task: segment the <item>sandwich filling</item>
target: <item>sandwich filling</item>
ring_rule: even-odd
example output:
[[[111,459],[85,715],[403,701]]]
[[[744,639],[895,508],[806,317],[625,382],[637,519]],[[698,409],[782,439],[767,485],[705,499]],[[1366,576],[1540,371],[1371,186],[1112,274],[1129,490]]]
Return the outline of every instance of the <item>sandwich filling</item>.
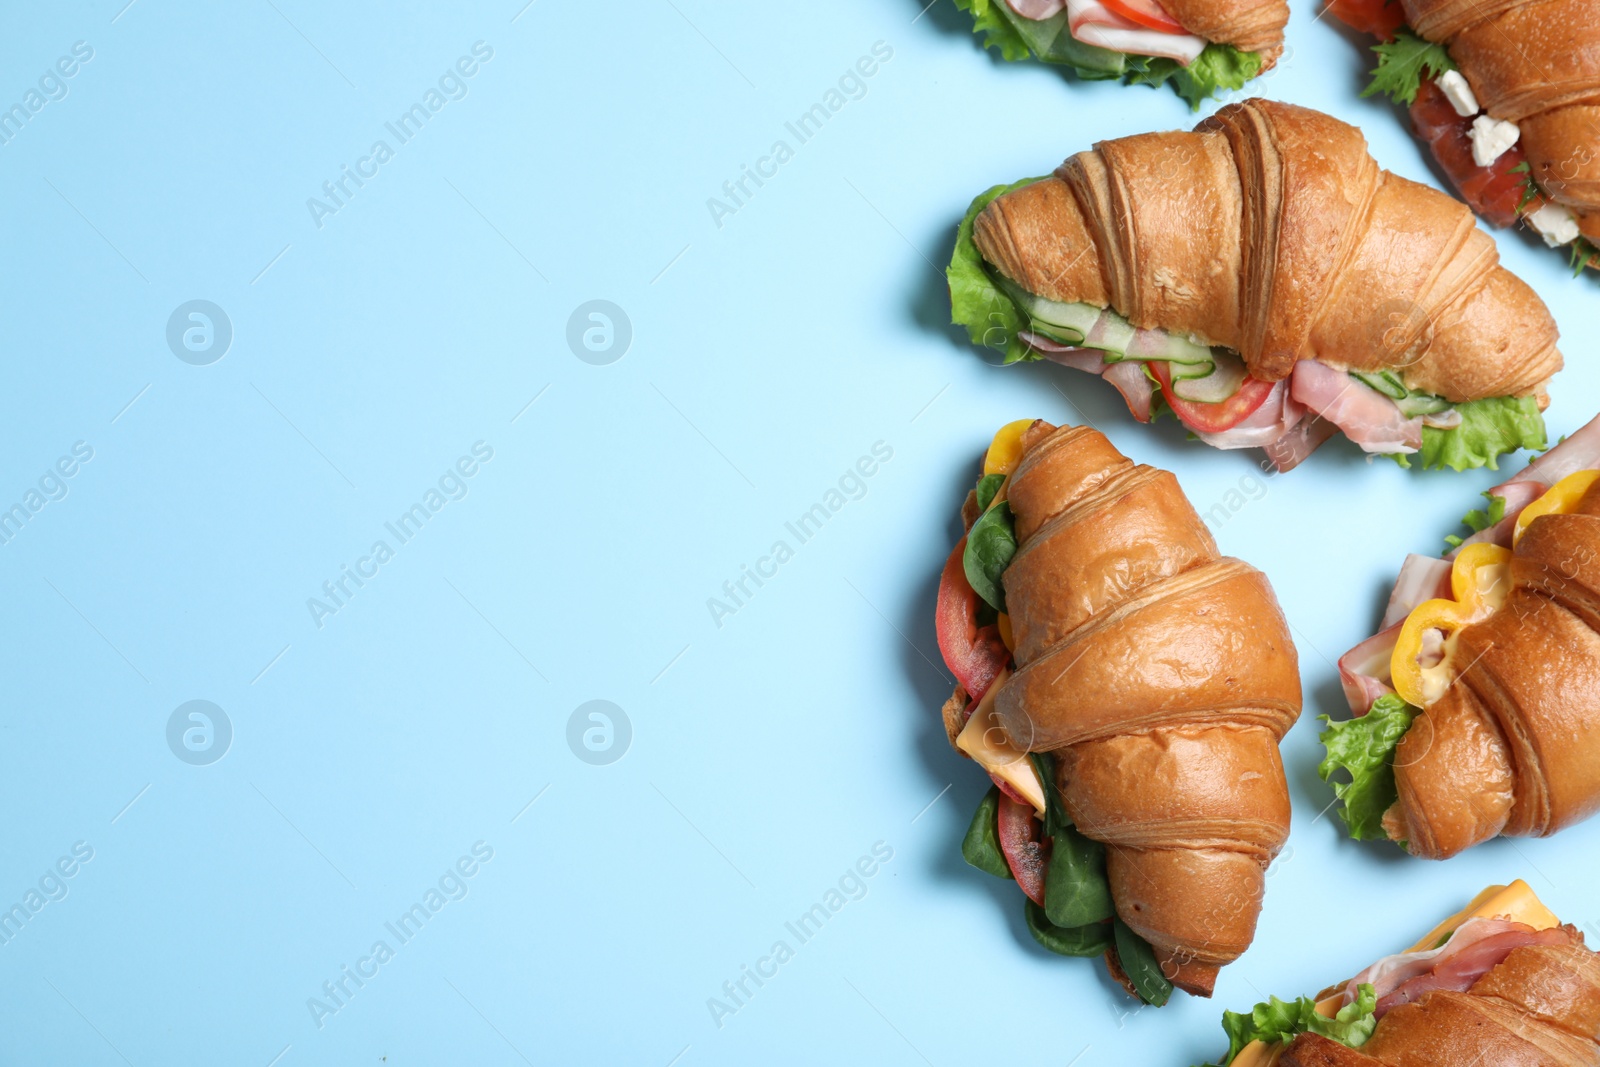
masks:
[[[955,747],[981,765],[995,783],[977,809],[961,846],[966,862],[996,877],[1015,879],[1026,897],[1025,916],[1031,935],[1046,949],[1066,956],[1111,956],[1140,1000],[1159,1007],[1170,998],[1176,974],[1166,974],[1152,947],[1117,916],[1107,874],[1104,845],[1080,833],[1064,811],[1053,756],[1028,750],[1025,740],[1010,737],[994,715],[994,697],[1011,674],[1013,641],[1001,577],[1018,549],[1015,526],[1006,497],[1010,475],[1022,458],[1022,436],[1034,420],[1026,419],[1001,427],[986,453],[982,473],[964,511],[970,529],[946,562],[939,587],[936,626],[940,654],[960,685],[944,712]]]
[[[1437,991],[1464,993],[1506,960],[1514,950],[1527,946],[1581,944],[1581,937],[1572,927],[1564,927],[1522,880],[1507,886],[1490,886],[1463,910],[1435,929],[1405,952],[1387,956],[1315,999],[1304,996],[1291,1003],[1274,997],[1246,1013],[1224,1012],[1223,1028],[1231,1043],[1225,1055],[1217,1061],[1223,1067],[1272,1067],[1300,1034],[1313,1033],[1355,1049],[1366,1045],[1388,1012]]]
[[[1571,513],[1600,478],[1600,422],[1598,418],[1545,454],[1514,479],[1488,492],[1489,508],[1470,512],[1463,521],[1474,531],[1468,539],[1453,538],[1453,549],[1444,559],[1410,555],[1402,568],[1379,632],[1349,651],[1339,662],[1342,685],[1355,717],[1338,723],[1323,715],[1327,728],[1320,737],[1328,752],[1318,771],[1333,786],[1353,838],[1389,839],[1383,817],[1398,798],[1393,769],[1396,749],[1418,713],[1440,700],[1468,666],[1457,653],[1457,641],[1463,629],[1491,618],[1505,606],[1511,588],[1510,567],[1514,547],[1539,516]]]
[[[1407,25],[1405,12],[1396,0],[1331,0],[1327,9],[1351,27],[1381,39],[1374,49],[1379,61],[1364,96],[1380,93],[1409,108],[1417,134],[1427,142],[1461,197],[1483,218],[1499,228],[1523,221],[1551,247],[1568,247],[1575,272],[1600,263],[1600,249],[1591,238],[1600,231],[1600,219],[1586,224],[1582,216],[1541,189],[1521,142],[1522,131],[1517,123],[1481,107],[1472,85],[1458,68],[1445,44],[1426,40]],[[1581,156],[1586,151],[1580,147],[1568,156],[1567,170]]]
[[[1114,310],[1085,303],[1061,303],[1027,291],[986,262],[974,239],[975,219],[996,197],[1042,179],[1028,179],[988,190],[973,201],[960,227],[948,274],[954,323],[965,326],[972,341],[996,353],[1004,364],[1045,359],[1102,377],[1120,392],[1135,420],[1148,423],[1166,410],[1206,444],[1225,449],[1262,447],[1277,471],[1290,470],[1339,431],[1367,452],[1392,456],[1405,467],[1414,454],[1425,469],[1496,466],[1497,456],[1517,449],[1545,447],[1544,428],[1537,397],[1496,397],[1457,403],[1409,387],[1395,371],[1353,372],[1313,359],[1300,360],[1288,378],[1273,383],[1252,377],[1238,353],[1195,337],[1135,327]]]
[[[1219,90],[1239,89],[1267,66],[1262,54],[1207,40],[1186,30],[1157,0],[955,0],[974,20],[974,33],[983,33],[985,46],[998,49],[1006,60],[1033,58],[1074,69],[1080,78],[1091,80],[1125,79],[1129,84],[1172,85],[1194,108]]]

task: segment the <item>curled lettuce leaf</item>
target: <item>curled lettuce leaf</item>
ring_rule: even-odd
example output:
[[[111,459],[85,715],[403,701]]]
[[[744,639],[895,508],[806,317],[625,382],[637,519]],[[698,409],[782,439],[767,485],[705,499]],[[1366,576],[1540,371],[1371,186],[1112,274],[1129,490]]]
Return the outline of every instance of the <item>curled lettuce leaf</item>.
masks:
[[[1083,80],[1125,79],[1130,84],[1162,85],[1169,83],[1197,111],[1202,101],[1223,90],[1239,90],[1259,73],[1265,61],[1260,54],[1241,51],[1232,45],[1212,43],[1188,66],[1169,58],[1128,54],[1079,42],[1071,35],[1066,11],[1044,20],[1022,19],[1010,10],[1004,0],[955,0],[957,7],[970,13],[983,47],[996,49],[1007,62],[1032,58],[1071,69]]]
[[[1547,448],[1545,425],[1534,397],[1500,397],[1476,400],[1456,405],[1463,422],[1454,429],[1422,428],[1423,446],[1415,455],[1424,470],[1449,468],[1456,471],[1481,467],[1498,470],[1497,457],[1521,449],[1538,451]],[[1409,467],[1412,456],[1397,454],[1393,457],[1403,467]]]
[[[1220,1063],[1227,1065],[1247,1045],[1254,1041],[1272,1044],[1288,1041],[1302,1033],[1313,1032],[1352,1048],[1358,1048],[1368,1040],[1376,1026],[1376,995],[1373,985],[1363,983],[1358,989],[1358,998],[1331,1018],[1316,1013],[1314,1000],[1306,996],[1288,1003],[1275,997],[1257,1005],[1248,1013],[1224,1012],[1223,1027],[1230,1041],[1229,1050]]]
[[[1005,0],[955,0],[957,7],[970,13],[974,21],[974,33],[982,35],[982,45],[987,48],[996,48],[1007,61],[1017,61],[1029,58],[1031,51],[1028,45],[1001,9]]]
[[[946,271],[954,324],[965,326],[972,343],[1000,353],[1005,363],[1040,359],[1040,355],[1016,337],[1018,331],[1026,329],[1027,319],[991,276],[973,239],[973,228],[976,217],[992,201],[1001,195],[1043,179],[1029,178],[1007,185],[994,186],[974,199],[960,225],[951,261]]]
[[[1169,58],[1149,58],[1141,70],[1130,72],[1128,79],[1130,84],[1147,84],[1155,86],[1170,82],[1179,95],[1190,104],[1192,110],[1198,111],[1203,101],[1224,90],[1238,90],[1259,74],[1264,62],[1260,53],[1242,51],[1231,45],[1210,42],[1200,56],[1187,66]]]
[[[1417,710],[1392,692],[1376,701],[1366,715],[1335,723],[1326,716],[1319,717],[1328,726],[1319,737],[1328,753],[1318,766],[1319,776],[1327,783],[1338,770],[1345,770],[1351,778],[1348,782],[1331,782],[1337,798],[1344,803],[1341,814],[1348,826],[1351,837],[1358,840],[1389,839],[1382,826],[1383,813],[1398,799],[1392,763],[1396,747],[1417,714]]]

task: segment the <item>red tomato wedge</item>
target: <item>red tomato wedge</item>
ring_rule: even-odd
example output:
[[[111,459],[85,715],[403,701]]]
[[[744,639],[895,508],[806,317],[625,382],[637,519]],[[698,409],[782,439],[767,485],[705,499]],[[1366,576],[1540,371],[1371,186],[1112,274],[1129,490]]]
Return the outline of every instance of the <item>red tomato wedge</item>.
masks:
[[[997,835],[1002,852],[1013,875],[1026,896],[1040,906],[1044,907],[1045,873],[1047,868],[1050,842],[1042,840],[1042,825],[1030,804],[1017,802],[1003,794],[998,800]]]
[[[1131,21],[1150,29],[1173,34],[1187,34],[1185,27],[1174,19],[1154,0],[1101,0],[1105,7]]]
[[[1162,390],[1163,397],[1183,424],[1193,430],[1206,433],[1220,433],[1232,428],[1255,412],[1265,401],[1273,387],[1272,383],[1246,376],[1238,391],[1229,399],[1214,403],[1187,401],[1176,396],[1173,390],[1169,365],[1165,361],[1151,360],[1145,364],[1155,376]]]
[[[1001,670],[1009,663],[1011,656],[1002,639],[996,625],[978,626],[977,619],[980,599],[967,580],[962,563],[966,541],[964,536],[957,544],[948,558],[941,575],[936,608],[936,629],[938,646],[945,663],[966,691],[975,707]]]
[[[1406,15],[1398,0],[1331,0],[1327,5],[1327,11],[1357,31],[1376,36],[1385,41],[1392,41],[1397,30],[1406,23]]]
[[[1459,116],[1433,80],[1427,80],[1422,83],[1410,110],[1416,133],[1431,146],[1435,157],[1460,195],[1480,217],[1498,227],[1508,226],[1516,221],[1523,196],[1526,175],[1518,170],[1525,158],[1520,146],[1513,146],[1487,167],[1479,166],[1473,157],[1470,134],[1473,118]]]

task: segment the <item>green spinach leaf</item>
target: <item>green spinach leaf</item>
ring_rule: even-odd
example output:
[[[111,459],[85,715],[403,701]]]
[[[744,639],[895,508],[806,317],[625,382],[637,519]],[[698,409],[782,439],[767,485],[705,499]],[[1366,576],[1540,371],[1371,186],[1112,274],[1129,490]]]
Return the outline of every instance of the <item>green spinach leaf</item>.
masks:
[[[984,475],[979,479],[975,490],[977,507],[981,513],[988,510],[989,506],[1005,480],[1006,475],[998,473]]]
[[[1128,927],[1119,916],[1113,921],[1115,945],[1122,968],[1140,998],[1153,1006],[1162,1007],[1169,999],[1173,989],[1171,981],[1163,974],[1152,947]]]
[[[969,583],[983,600],[1002,613],[1006,610],[1004,589],[1000,578],[1017,550],[1013,516],[1008,502],[1003,502],[984,513],[969,532],[963,558],[963,567]]]
[[[991,787],[983,798],[970,824],[962,843],[962,856],[969,864],[989,874],[1008,879],[1013,877],[998,841],[997,826],[999,791],[997,787]]]
[[[1096,923],[1073,928],[1062,928],[1052,923],[1043,909],[1030,900],[1026,900],[1025,913],[1028,928],[1035,939],[1046,948],[1061,955],[1087,957],[1101,955],[1113,945],[1111,923]]]

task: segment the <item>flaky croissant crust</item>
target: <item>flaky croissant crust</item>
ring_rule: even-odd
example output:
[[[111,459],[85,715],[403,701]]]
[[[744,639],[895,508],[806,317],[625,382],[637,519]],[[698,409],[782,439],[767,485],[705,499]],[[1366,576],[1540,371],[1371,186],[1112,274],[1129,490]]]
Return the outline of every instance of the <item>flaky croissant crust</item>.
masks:
[[[1437,990],[1387,1012],[1366,1044],[1359,1051],[1311,1033],[1296,1038],[1279,1062],[1279,1067],[1457,1067],[1474,1064],[1499,1067],[1594,1067],[1600,1063],[1600,956],[1586,947],[1578,931],[1569,925],[1567,944],[1518,947],[1464,992]]]
[[[1237,560],[1219,556],[1214,541],[1170,472],[1132,464],[1097,430],[1038,423],[1024,435],[1024,454],[1006,486],[1020,545],[1003,578],[1015,641],[1016,671],[996,694],[995,709],[1009,737],[1033,751],[1054,751],[1064,807],[1081,832],[1108,845],[1108,875],[1119,915],[1170,966],[1204,972],[1234,960],[1250,945],[1261,905],[1265,868],[1286,839],[1291,808],[1277,744],[1302,708],[1297,659],[1283,616],[1264,576]]]
[[[1256,378],[1280,381],[1304,358],[1355,371],[1395,370],[1410,388],[1462,402],[1490,397],[1539,395],[1562,361],[1550,311],[1527,285],[1500,266],[1496,247],[1465,206],[1445,194],[1377,168],[1358,129],[1316,111],[1258,98],[1224,108],[1191,132],[1154,133],[1106,141],[1068,159],[1052,176],[996,198],[975,219],[974,238],[980,253],[995,269],[1031,293],[1062,302],[1111,307],[1139,327],[1161,329],[1238,351]]]
[[[1409,24],[1424,38],[1445,45],[1483,108],[1496,118],[1517,123],[1521,129],[1520,143],[1532,175],[1545,195],[1597,223],[1600,212],[1600,0],[1402,0]],[[1600,233],[1593,224],[1585,224],[1585,233]]]
[[[1400,798],[1385,817],[1385,829],[1417,855],[1443,859],[1497,835],[1545,836],[1588,817],[1600,807],[1600,487],[1599,483],[1582,497],[1573,512],[1535,517],[1515,547],[1510,569],[1511,590],[1504,607],[1485,621],[1464,628],[1457,637],[1454,662],[1465,665],[1447,692],[1418,716],[1397,747],[1394,768]]]

